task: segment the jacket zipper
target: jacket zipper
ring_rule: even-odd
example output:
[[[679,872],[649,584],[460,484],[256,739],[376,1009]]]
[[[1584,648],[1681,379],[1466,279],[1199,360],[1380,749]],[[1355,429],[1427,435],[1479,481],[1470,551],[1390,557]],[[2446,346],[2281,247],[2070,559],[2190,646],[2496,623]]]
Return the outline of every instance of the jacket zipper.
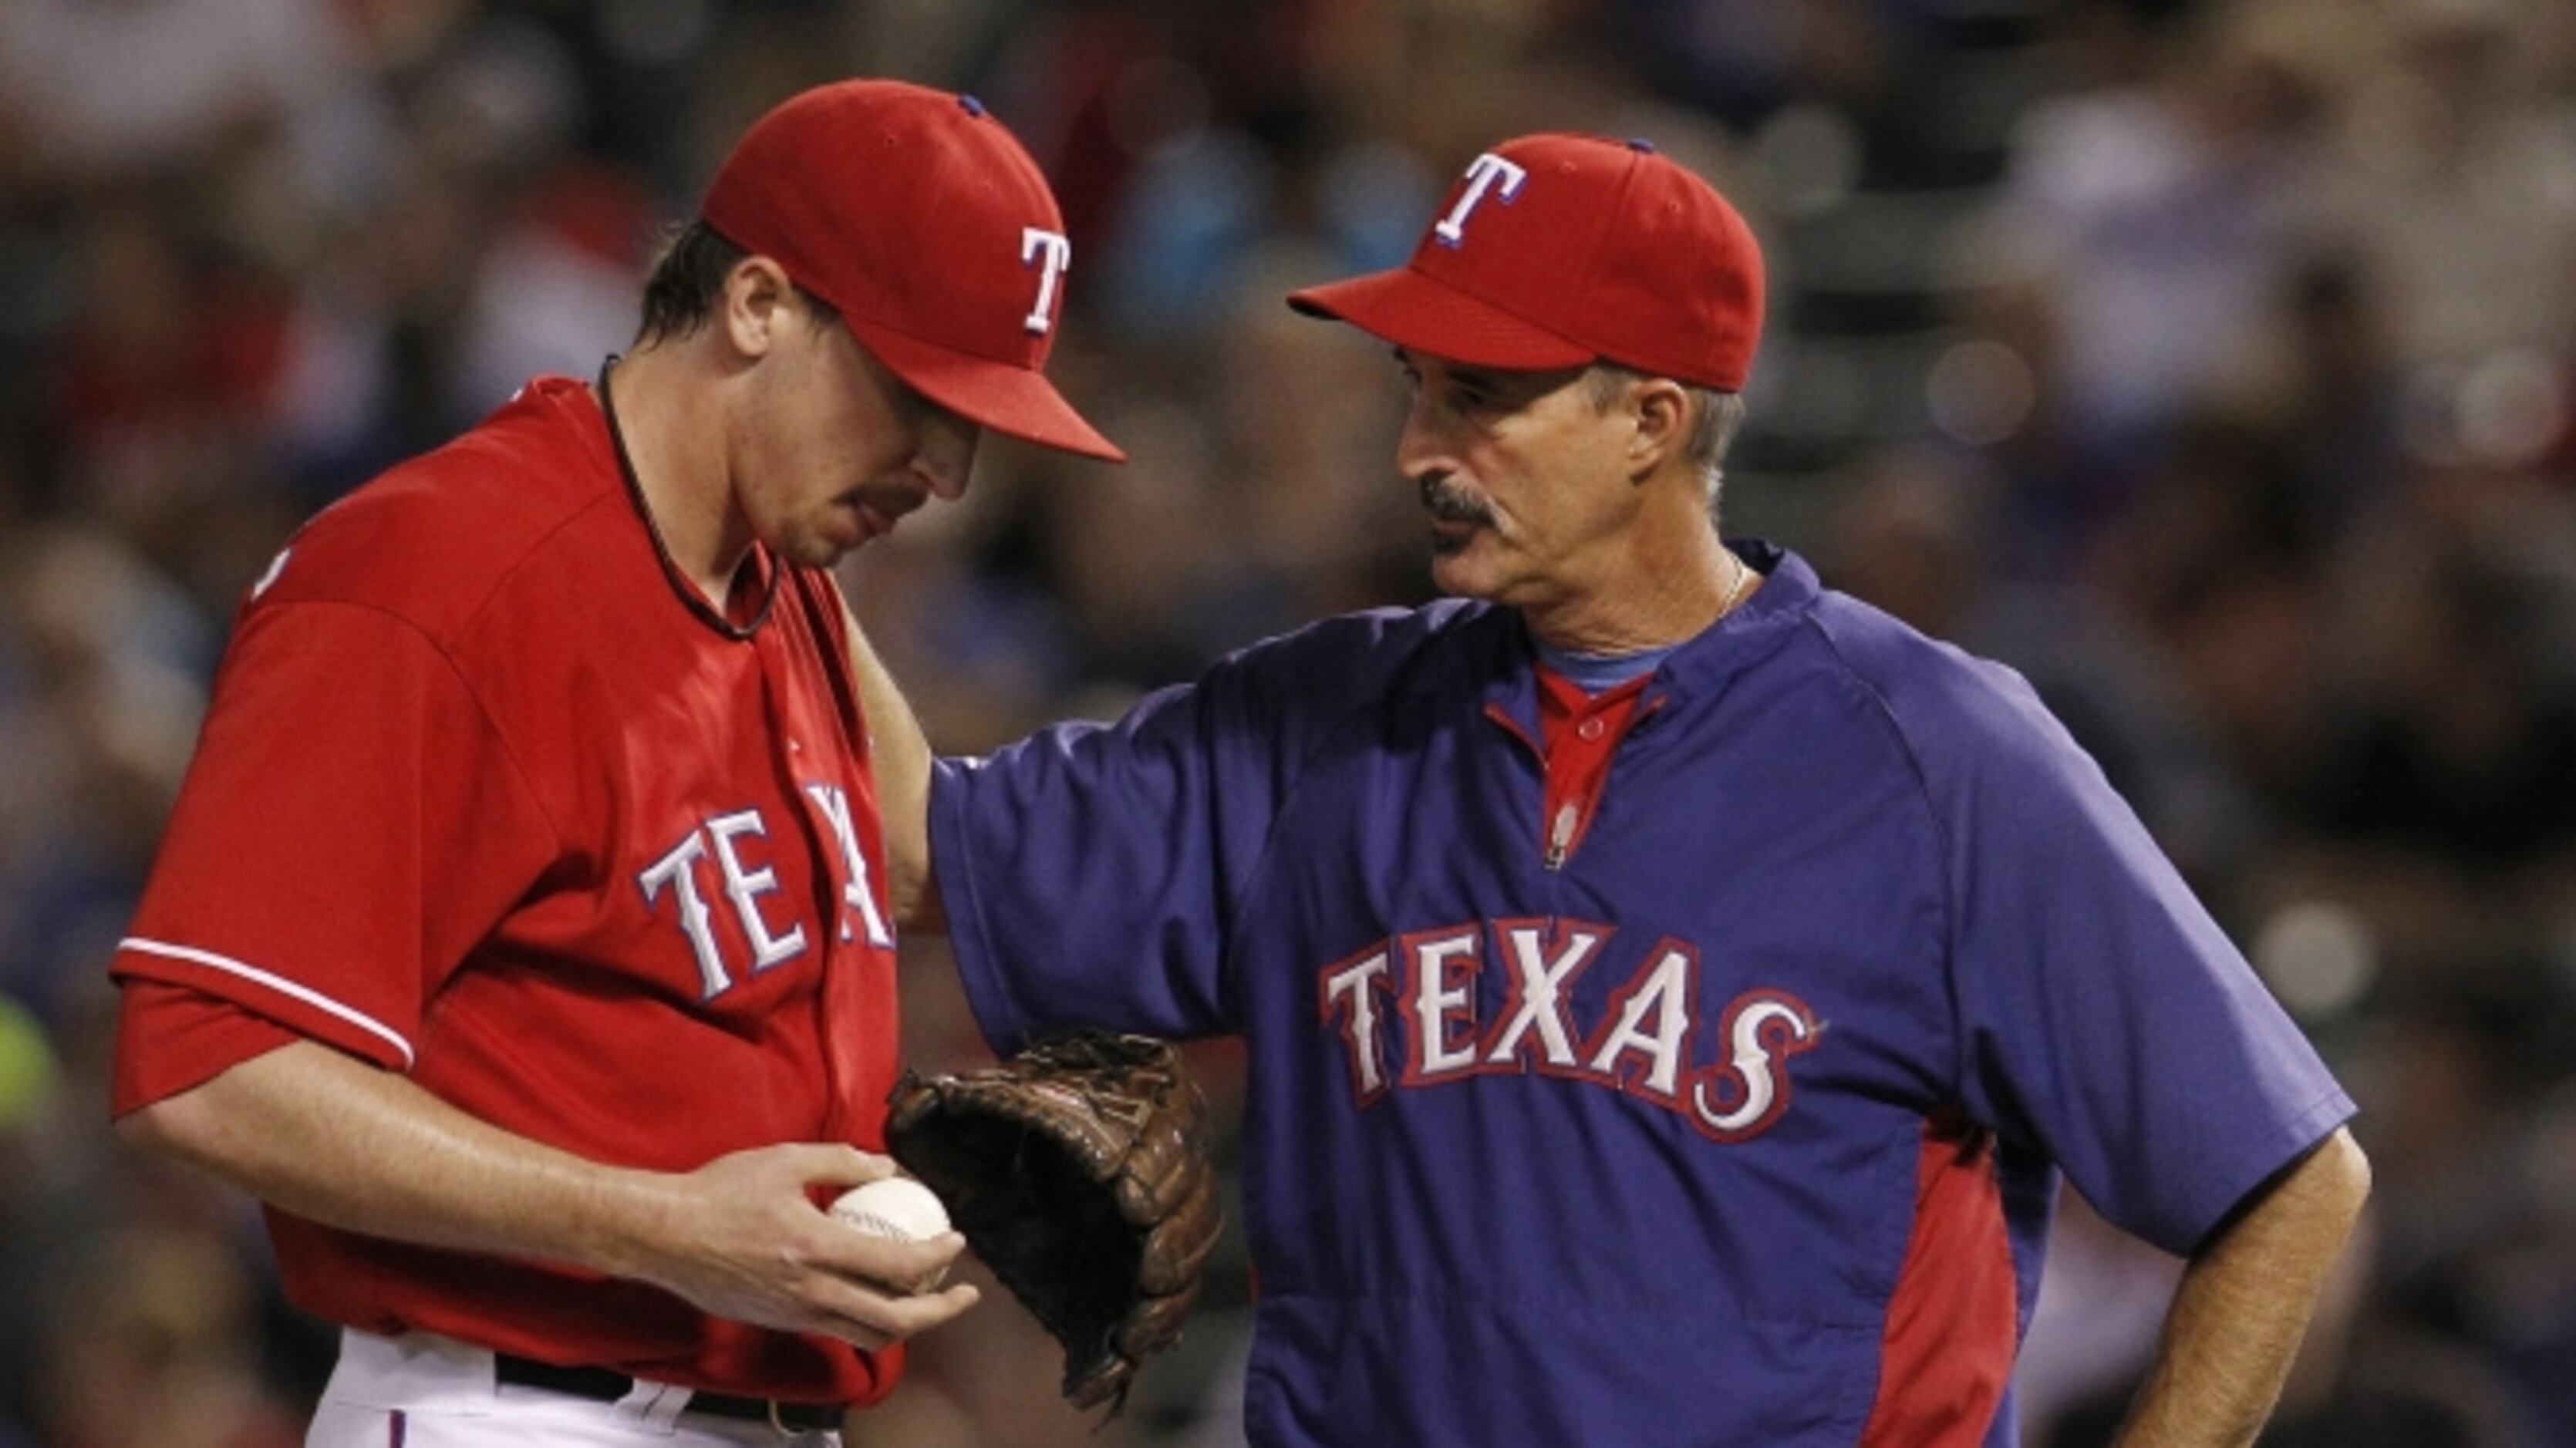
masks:
[[[1553,822],[1543,858],[1544,867],[1551,871],[1560,870],[1570,850],[1575,833],[1580,823],[1580,811],[1575,803],[1569,802],[1561,806]]]
[[[1618,739],[1614,740],[1595,789],[1588,799],[1568,801],[1561,805],[1550,823],[1543,858],[1543,867],[1552,872],[1561,870],[1586,822],[1605,794],[1618,752],[1632,735],[1663,707],[1666,697],[1660,694],[1643,700]],[[1547,767],[1542,757],[1542,772]]]

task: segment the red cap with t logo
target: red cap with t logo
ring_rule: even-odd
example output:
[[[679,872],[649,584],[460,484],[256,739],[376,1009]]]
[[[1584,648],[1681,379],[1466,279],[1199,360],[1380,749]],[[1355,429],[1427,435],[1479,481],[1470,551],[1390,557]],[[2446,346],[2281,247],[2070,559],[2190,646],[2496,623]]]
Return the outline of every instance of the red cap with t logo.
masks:
[[[1124,454],[1083,419],[1042,374],[1062,308],[1070,248],[1056,202],[1038,166],[1008,130],[972,97],[886,80],[847,80],[802,92],[771,110],[742,137],[715,177],[701,212],[708,226],[737,245],[778,262],[796,284],[830,304],[873,355],[920,393],[982,427],[1095,458],[1123,460]]]
[[[1605,361],[1726,392],[1742,390],[1759,340],[1764,305],[1763,266],[1757,243],[1742,217],[1705,181],[1643,142],[1553,132],[1515,139],[1475,158],[1457,182],[1406,267],[1295,292],[1287,301],[1301,312],[1343,320],[1403,348],[1475,366],[1536,372]]]

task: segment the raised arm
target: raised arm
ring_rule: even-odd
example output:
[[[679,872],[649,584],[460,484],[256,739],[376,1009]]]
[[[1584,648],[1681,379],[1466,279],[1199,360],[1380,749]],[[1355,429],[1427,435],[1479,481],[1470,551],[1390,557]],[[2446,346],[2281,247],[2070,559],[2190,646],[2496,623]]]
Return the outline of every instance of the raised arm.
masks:
[[[2253,1443],[2270,1415],[2329,1274],[2345,1246],[2371,1186],[2368,1162],[2346,1130],[2341,1129],[2267,1186],[2257,1198],[2192,1257],[2169,1312],[2155,1361],[2117,1441],[2121,1448],[2239,1448]]]
[[[792,1144],[737,1152],[685,1174],[615,1168],[589,1161],[489,1125],[443,1102],[406,1078],[305,1040],[250,1058],[197,1087],[129,1112],[118,1124],[126,1140],[199,1167],[290,1212],[335,1227],[431,1246],[546,1260],[653,1283],[714,1314],[767,1327],[834,1336],[871,1349],[937,1326],[974,1304],[971,1286],[912,1297],[871,1284],[914,1281],[952,1259],[963,1243],[954,1233],[926,1243],[903,1243],[851,1230],[816,1208],[809,1187],[843,1188],[893,1173],[890,1161],[842,1145]]]

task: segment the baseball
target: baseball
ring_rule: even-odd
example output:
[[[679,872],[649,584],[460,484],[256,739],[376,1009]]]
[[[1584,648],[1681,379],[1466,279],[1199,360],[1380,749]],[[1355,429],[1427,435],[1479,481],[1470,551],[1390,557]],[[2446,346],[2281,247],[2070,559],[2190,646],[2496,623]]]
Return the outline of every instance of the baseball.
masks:
[[[860,1185],[838,1196],[829,1208],[832,1215],[864,1232],[900,1240],[923,1240],[948,1230],[951,1222],[937,1195],[919,1181],[905,1177],[889,1177]],[[938,1286],[946,1271],[942,1267],[912,1287],[914,1291],[928,1291]]]

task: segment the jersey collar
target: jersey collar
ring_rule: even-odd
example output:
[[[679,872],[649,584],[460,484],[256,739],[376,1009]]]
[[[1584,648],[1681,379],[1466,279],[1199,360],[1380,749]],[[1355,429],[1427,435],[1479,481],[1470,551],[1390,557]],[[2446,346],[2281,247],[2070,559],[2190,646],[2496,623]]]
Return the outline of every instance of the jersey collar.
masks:
[[[1766,575],[1766,581],[1736,608],[1701,633],[1675,647],[1658,666],[1640,701],[1640,712],[1662,709],[1659,699],[1678,705],[1716,696],[1739,672],[1777,647],[1792,626],[1807,614],[1820,594],[1820,583],[1812,567],[1800,556],[1762,539],[1739,539],[1728,545],[1750,566]],[[1496,709],[1534,740],[1541,729],[1536,646],[1516,610],[1492,609],[1506,620],[1489,630],[1493,642],[1486,654],[1487,680],[1476,707]]]
[[[758,603],[748,618],[738,623],[709,601],[673,560],[644,495],[619,423],[609,386],[609,373],[620,358],[612,353],[603,360],[595,388],[595,398],[606,425],[620,476],[630,503],[645,528],[666,579],[683,604],[706,625],[734,640],[748,640],[760,630],[774,608],[785,569],[781,560],[771,556],[763,546],[755,542],[745,561],[758,573],[762,590]]]

